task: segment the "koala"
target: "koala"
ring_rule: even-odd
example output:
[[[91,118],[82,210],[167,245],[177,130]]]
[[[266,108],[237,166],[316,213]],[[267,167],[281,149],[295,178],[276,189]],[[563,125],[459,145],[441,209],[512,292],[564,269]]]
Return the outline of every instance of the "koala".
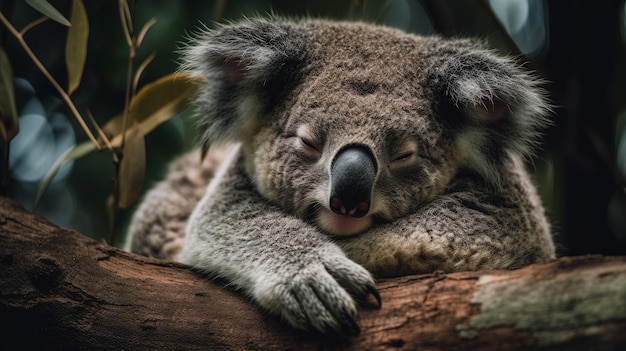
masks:
[[[225,25],[200,33],[183,51],[183,69],[205,78],[196,102],[202,146],[174,163],[167,178],[148,193],[130,223],[126,249],[149,256],[178,260],[201,272],[227,280],[263,308],[299,329],[326,332],[358,332],[357,302],[372,296],[381,304],[374,278],[442,271],[512,269],[555,258],[555,250],[544,209],[525,167],[549,118],[550,108],[540,81],[509,58],[498,56],[477,41],[419,36],[372,24],[305,19],[258,18]],[[200,163],[201,153],[209,155]]]

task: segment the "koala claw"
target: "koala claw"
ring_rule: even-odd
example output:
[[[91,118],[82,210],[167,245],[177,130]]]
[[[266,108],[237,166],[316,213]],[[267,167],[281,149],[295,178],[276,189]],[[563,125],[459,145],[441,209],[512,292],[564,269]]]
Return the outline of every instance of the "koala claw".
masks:
[[[354,335],[360,333],[360,329],[356,321],[357,310],[355,300],[363,299],[369,294],[373,295],[380,304],[380,296],[375,287],[372,277],[365,269],[341,255],[322,255],[322,262],[315,260],[303,268],[288,275],[268,279],[266,277],[260,281],[254,294],[260,305],[281,316],[294,327],[304,330],[314,330],[326,334],[347,334]]]
[[[315,288],[308,290],[314,294],[310,295],[307,292],[301,291],[293,297],[300,303],[293,310],[283,311],[281,312],[291,324],[300,329],[307,330],[314,329],[322,333],[340,334],[344,330],[344,326],[353,326],[356,324],[355,319],[355,314],[352,300],[348,296],[346,300],[339,299],[335,300],[331,298],[318,295]],[[290,313],[297,318],[290,317]]]
[[[349,326],[352,333],[356,335],[360,334],[360,328],[354,318],[354,315],[349,312],[344,310],[343,312],[343,316],[345,320],[349,322]]]
[[[376,299],[377,303],[377,307],[380,309],[382,306],[382,302],[381,297],[375,285],[367,285],[366,288],[371,295]]]

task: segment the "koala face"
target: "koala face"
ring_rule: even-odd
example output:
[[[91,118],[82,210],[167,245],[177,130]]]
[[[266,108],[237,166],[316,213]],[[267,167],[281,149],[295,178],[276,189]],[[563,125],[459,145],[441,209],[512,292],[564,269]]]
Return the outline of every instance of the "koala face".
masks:
[[[261,194],[287,211],[308,220],[330,235],[354,235],[379,222],[390,221],[409,213],[438,196],[461,170],[475,172],[496,188],[500,180],[502,163],[507,151],[527,155],[538,129],[542,126],[547,108],[535,81],[510,61],[495,56],[475,43],[420,37],[385,28],[362,24],[315,21],[298,22],[255,20],[247,23],[224,27],[203,35],[187,49],[187,68],[204,76],[207,82],[199,99],[199,115],[205,146],[218,142],[236,140],[243,143],[247,172]]]
[[[406,77],[415,76],[415,63],[409,63],[404,54],[369,46],[368,50],[359,47],[349,48],[344,52],[321,50],[313,52],[308,74],[302,79],[297,96],[280,114],[278,123],[269,123],[267,133],[256,135],[253,174],[261,194],[310,219],[326,232],[339,235],[349,235],[361,232],[377,221],[388,221],[404,215],[442,191],[456,170],[455,146],[447,130],[441,124],[428,118],[433,115],[433,107],[420,84],[406,86]],[[318,56],[335,61],[337,65],[326,65]],[[393,65],[380,65],[383,60],[397,63]],[[382,46],[386,38],[377,38]]]

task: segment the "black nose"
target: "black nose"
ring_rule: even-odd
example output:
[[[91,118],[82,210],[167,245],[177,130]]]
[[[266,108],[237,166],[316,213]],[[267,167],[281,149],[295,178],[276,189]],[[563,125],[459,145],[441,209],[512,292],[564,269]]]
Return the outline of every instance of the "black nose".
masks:
[[[344,148],[336,155],[331,167],[330,207],[335,214],[348,215],[356,218],[365,216],[370,209],[371,195],[377,172],[377,165],[374,157],[369,149],[365,147],[356,145]]]

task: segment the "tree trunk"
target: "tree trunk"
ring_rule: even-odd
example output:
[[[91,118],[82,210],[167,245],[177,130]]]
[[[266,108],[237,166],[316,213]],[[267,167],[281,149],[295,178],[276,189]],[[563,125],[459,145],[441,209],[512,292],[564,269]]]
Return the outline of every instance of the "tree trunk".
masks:
[[[289,349],[302,350],[325,349],[381,350],[396,349],[416,350],[451,349],[510,350],[521,349],[576,350],[611,350],[626,347],[626,257],[605,257],[599,256],[569,257],[512,271],[436,273],[379,280],[378,286],[383,302],[381,310],[368,303],[359,312],[360,335],[351,337],[325,336],[294,331],[282,322],[264,313],[245,297],[230,289],[224,281],[206,279],[181,264],[151,259],[128,253],[60,227],[26,211],[13,201],[0,197],[0,319],[3,325],[0,349],[76,349],[180,350],[205,349]]]

